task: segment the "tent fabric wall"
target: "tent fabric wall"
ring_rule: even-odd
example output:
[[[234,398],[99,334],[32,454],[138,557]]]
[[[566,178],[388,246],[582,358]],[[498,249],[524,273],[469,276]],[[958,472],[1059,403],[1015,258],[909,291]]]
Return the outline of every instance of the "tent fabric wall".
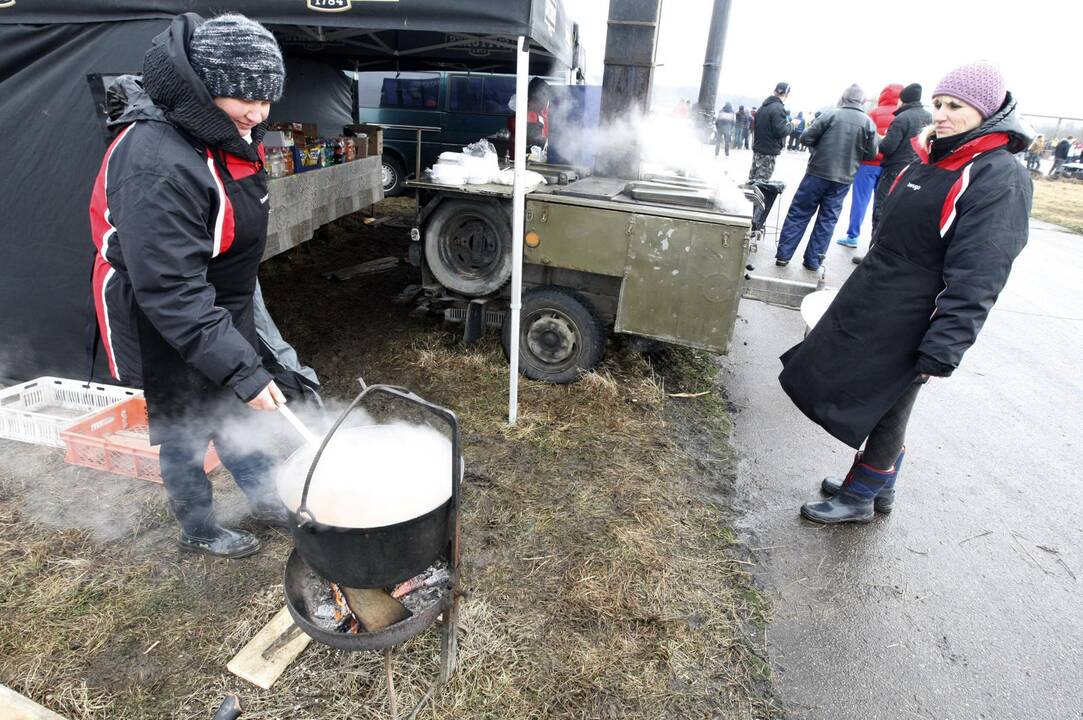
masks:
[[[42,375],[82,378],[88,374],[87,333],[92,316],[89,303],[92,251],[88,214],[91,188],[105,150],[102,120],[94,105],[86,75],[93,72],[115,74],[141,70],[143,56],[152,38],[167,25],[163,19],[122,23],[33,27],[0,24],[0,123],[6,139],[0,145],[0,204],[0,377],[22,379]]]
[[[319,133],[324,137],[340,135],[345,125],[353,122],[353,80],[340,70],[328,65],[310,60],[286,57],[286,80],[283,97],[279,102],[272,105],[269,117],[269,122],[316,122]]]

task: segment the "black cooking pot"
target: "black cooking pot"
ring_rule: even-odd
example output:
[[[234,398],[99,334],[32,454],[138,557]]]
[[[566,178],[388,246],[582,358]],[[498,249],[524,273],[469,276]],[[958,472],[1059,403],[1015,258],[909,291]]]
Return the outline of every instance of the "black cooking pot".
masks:
[[[336,421],[321,443],[308,470],[299,506],[295,512],[290,512],[292,534],[297,551],[312,570],[325,579],[352,588],[373,588],[386,587],[418,575],[442,555],[450,558],[451,535],[459,502],[461,468],[459,427],[455,413],[433,404],[402,388],[384,385],[366,386]],[[320,523],[307,506],[310,485],[317,465],[330,439],[351,412],[368,396],[378,392],[418,405],[445,420],[452,430],[452,497],[433,511],[403,522],[377,528],[346,528]]]

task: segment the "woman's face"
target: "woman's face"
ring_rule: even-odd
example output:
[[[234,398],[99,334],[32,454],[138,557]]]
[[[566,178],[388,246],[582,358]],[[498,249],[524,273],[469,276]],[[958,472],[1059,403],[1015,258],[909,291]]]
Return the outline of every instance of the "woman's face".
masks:
[[[978,127],[982,123],[983,119],[979,111],[964,101],[947,95],[937,95],[932,100],[934,109],[933,118],[936,138],[942,138],[952,136],[967,132]]]
[[[267,119],[271,102],[263,100],[248,100],[226,97],[214,97],[214,104],[227,114],[242,136],[248,135],[255,126]]]

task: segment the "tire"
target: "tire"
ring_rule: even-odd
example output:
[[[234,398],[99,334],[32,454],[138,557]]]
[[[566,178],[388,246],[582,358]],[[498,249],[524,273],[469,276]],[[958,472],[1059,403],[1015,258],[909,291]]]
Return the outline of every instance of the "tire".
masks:
[[[568,384],[594,368],[604,355],[606,338],[605,329],[595,315],[588,301],[569,290],[552,286],[532,289],[524,294],[522,303],[519,345],[519,371],[528,378],[556,384]],[[506,357],[510,357],[511,312],[505,315],[502,331],[502,345]]]
[[[468,296],[485,296],[498,290],[509,280],[512,270],[511,223],[506,214],[493,205],[465,200],[444,201],[430,217],[424,231],[425,259],[434,277],[446,288]]]
[[[385,197],[397,196],[403,192],[403,188],[406,177],[405,172],[406,172],[402,162],[392,155],[384,154],[382,157],[382,170],[384,193]]]

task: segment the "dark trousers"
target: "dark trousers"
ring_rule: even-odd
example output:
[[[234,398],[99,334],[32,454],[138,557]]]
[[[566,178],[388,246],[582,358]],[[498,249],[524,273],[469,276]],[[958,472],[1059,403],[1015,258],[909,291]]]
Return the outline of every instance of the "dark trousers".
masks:
[[[861,164],[855,176],[852,187],[851,206],[849,224],[846,236],[854,240],[859,237],[862,224],[871,198],[881,176],[881,166]]]
[[[863,462],[875,468],[885,470],[892,467],[905,444],[905,434],[911,412],[923,383],[916,380],[881,419],[867,438],[862,457]]]
[[[725,154],[728,158],[731,146],[733,144],[732,131],[722,130],[716,131],[715,156],[717,157],[723,144],[725,148]]]
[[[817,215],[816,223],[804,254],[804,266],[817,270],[820,264],[819,255],[825,255],[844,200],[850,185],[831,181],[805,174],[790,205],[779,239],[776,258],[787,261],[791,259],[813,215]]]
[[[174,513],[188,532],[197,531],[212,516],[213,500],[213,487],[204,470],[204,460],[208,445],[208,439],[213,440],[216,452],[252,505],[277,501],[272,477],[274,462],[268,454],[253,447],[251,443],[222,432],[215,432],[209,437],[204,433],[178,431],[161,443],[159,458],[162,478]]]

